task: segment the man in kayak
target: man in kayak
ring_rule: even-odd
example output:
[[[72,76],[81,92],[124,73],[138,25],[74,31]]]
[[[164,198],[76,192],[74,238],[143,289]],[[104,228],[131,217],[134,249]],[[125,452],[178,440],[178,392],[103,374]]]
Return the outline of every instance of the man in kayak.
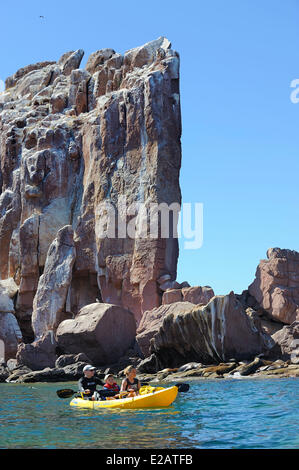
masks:
[[[140,381],[136,378],[136,374],[137,372],[135,367],[131,365],[131,366],[126,367],[124,371],[126,378],[122,381],[121,388],[121,392],[125,392],[125,391],[129,392],[128,397],[133,396],[135,396],[139,394],[140,385]]]
[[[96,389],[97,385],[103,385],[103,382],[97,377],[95,377],[95,372],[96,368],[91,365],[86,365],[83,369],[83,375],[78,382],[79,391],[82,395],[83,393],[84,398],[91,399],[93,400],[97,398],[97,394]]]

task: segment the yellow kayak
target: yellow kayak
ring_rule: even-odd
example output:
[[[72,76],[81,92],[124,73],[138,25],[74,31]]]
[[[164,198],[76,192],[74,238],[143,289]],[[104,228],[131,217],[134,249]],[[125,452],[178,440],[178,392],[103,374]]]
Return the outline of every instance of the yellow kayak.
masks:
[[[120,399],[99,401],[95,401],[85,400],[78,397],[71,400],[70,405],[76,407],[90,409],[113,408],[129,409],[148,408],[157,408],[170,406],[176,398],[178,393],[178,386],[173,386],[165,389],[153,390],[152,392],[140,395],[133,397]]]

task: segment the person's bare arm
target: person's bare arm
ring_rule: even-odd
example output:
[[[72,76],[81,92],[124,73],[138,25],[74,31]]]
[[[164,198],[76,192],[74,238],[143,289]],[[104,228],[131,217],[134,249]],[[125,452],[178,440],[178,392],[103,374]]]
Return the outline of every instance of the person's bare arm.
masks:
[[[121,388],[120,390],[121,392],[126,391],[127,379],[124,379],[121,384]]]

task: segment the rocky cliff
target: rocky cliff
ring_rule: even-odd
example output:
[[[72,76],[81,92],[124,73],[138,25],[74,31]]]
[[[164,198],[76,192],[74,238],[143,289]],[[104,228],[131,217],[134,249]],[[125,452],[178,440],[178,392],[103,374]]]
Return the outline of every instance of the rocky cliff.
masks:
[[[299,252],[274,248],[267,250],[267,260],[260,261],[254,282],[240,295],[215,296],[211,286],[194,286],[176,281],[178,242],[175,235],[176,213],[170,209],[162,216],[160,209],[180,206],[181,125],[179,83],[179,56],[165,37],[156,40],[121,54],[111,49],[98,50],[89,57],[84,68],[80,67],[84,52],[79,50],[66,53],[56,62],[42,62],[24,67],[6,80],[6,89],[0,96],[0,358],[5,345],[5,359],[16,358],[23,371],[51,368],[51,379],[74,377],[69,370],[60,370],[66,358],[76,376],[87,361],[103,367],[113,362],[117,370],[129,360],[135,364],[144,359],[141,369],[154,370],[164,367],[176,368],[188,361],[200,361],[205,364],[229,361],[237,362],[263,355],[268,357],[283,356],[286,361],[298,361]],[[261,365],[258,357],[252,370]],[[170,230],[165,237],[165,224]],[[153,205],[156,211],[153,224]]]
[[[103,230],[108,221],[103,202],[115,209],[115,218],[122,221],[121,227],[127,227],[137,214],[123,210],[138,204],[180,203],[179,173],[181,162],[181,127],[179,81],[179,56],[166,38],[161,38],[126,52],[123,56],[112,49],[98,50],[88,58],[85,68],[80,68],[84,52],[80,50],[66,53],[56,62],[44,62],[24,67],[6,80],[6,89],[0,96],[0,274],[2,280],[13,279],[18,289],[14,305],[9,311],[17,318],[26,342],[39,338],[50,329],[54,332],[61,321],[73,317],[86,305],[99,301],[120,306],[133,312],[138,324],[144,311],[161,305],[162,294],[157,279],[166,274],[170,280],[175,280],[178,254],[178,246],[176,237],[132,238],[117,225],[114,235]]]

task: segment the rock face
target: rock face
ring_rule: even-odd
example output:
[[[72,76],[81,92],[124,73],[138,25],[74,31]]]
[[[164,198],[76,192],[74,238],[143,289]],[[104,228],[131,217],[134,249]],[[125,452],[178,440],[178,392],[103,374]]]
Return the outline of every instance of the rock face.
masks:
[[[15,357],[19,343],[23,340],[21,331],[15,316],[14,302],[13,300],[18,290],[17,286],[12,278],[0,281],[0,342],[1,340],[0,348],[0,359],[8,360]]]
[[[195,306],[189,302],[176,302],[169,304],[163,305],[159,307],[148,311],[144,314],[137,330],[137,334],[136,339],[139,347],[143,355],[146,357],[150,355],[150,345],[151,340],[159,330],[163,323],[164,319],[167,315],[173,315],[182,314],[191,310]]]
[[[13,299],[16,294],[17,294],[18,290],[18,288],[16,284],[13,279],[14,278],[10,278],[5,280],[0,281],[0,312],[3,313],[13,313],[15,312]]]
[[[262,353],[268,353],[274,346],[274,341],[262,329],[258,318],[247,315],[241,304],[236,298],[232,291],[228,296],[214,296],[206,306],[195,306],[184,312],[178,311],[167,315],[164,319],[162,325],[152,339],[150,351],[156,355],[160,368],[167,367],[177,367],[189,361],[196,361],[205,364],[224,362],[232,358],[236,360],[246,359]]]
[[[15,358],[17,350],[19,343],[23,340],[21,332],[17,321],[15,316],[11,313],[0,313],[0,341],[3,342],[0,346],[0,356],[4,352],[4,358],[6,361],[11,358]]]
[[[184,288],[182,290],[183,300],[186,301],[196,304],[202,304],[206,305],[210,300],[215,295],[213,289],[209,286],[194,286],[196,287],[192,287]]]
[[[46,367],[54,367],[56,359],[56,342],[52,332],[50,331],[44,335],[40,338],[30,344],[21,343],[18,348],[16,356],[17,362],[19,366],[24,365],[28,367],[32,370],[40,370]]]
[[[43,273],[39,280],[37,291],[33,303],[32,325],[36,338],[40,338],[50,330],[55,331],[60,322],[65,319],[64,309],[68,291],[72,277],[72,270],[75,260],[75,247],[73,239],[73,230],[71,226],[67,226],[59,230],[57,236],[50,246],[48,252]]]
[[[56,62],[43,62],[24,67],[6,80],[6,89],[0,96],[0,279],[5,280],[12,277],[18,286],[15,314],[28,342],[44,334],[46,328],[58,323],[64,310],[75,316],[83,306],[99,301],[111,303],[132,311],[138,323],[143,312],[161,304],[162,292],[156,279],[167,274],[171,281],[175,281],[178,252],[177,238],[172,233],[168,239],[161,235],[159,221],[157,237],[141,237],[129,231],[140,218],[140,214],[135,215],[140,205],[180,203],[179,173],[181,162],[181,127],[179,81],[179,57],[166,38],[161,38],[120,55],[111,49],[101,49],[90,56],[85,69],[79,69],[83,54],[82,50],[67,52]],[[70,245],[67,264],[57,278],[49,272],[49,249],[58,232],[65,226],[72,226],[74,245]],[[107,230],[107,213],[112,208],[120,224],[113,233]],[[52,300],[50,291],[61,275],[64,280]],[[58,247],[55,256],[59,258]]]
[[[281,350],[281,355],[283,360],[289,360],[295,364],[299,364],[299,321],[294,321],[291,325],[285,326],[280,330],[273,334],[272,338],[279,346]]]
[[[170,304],[176,302],[185,301],[190,302],[194,304],[199,304],[206,305],[209,301],[215,294],[212,288],[208,286],[198,286],[192,287],[188,286],[190,287],[186,287],[179,289],[167,289],[164,293],[162,299],[162,304],[167,305],[165,304]]]
[[[81,352],[86,354],[95,365],[109,364],[117,361],[134,342],[136,333],[136,322],[133,314],[129,311],[114,305],[99,303],[89,305],[85,306],[73,320],[66,320],[60,323],[56,333],[56,337],[59,349],[66,354],[76,354]]]
[[[299,319],[299,253],[291,250],[276,248],[270,248],[267,252],[267,260],[262,260],[257,268],[255,281],[248,288],[249,293],[256,299],[258,305],[272,318],[285,324],[290,324]]]

